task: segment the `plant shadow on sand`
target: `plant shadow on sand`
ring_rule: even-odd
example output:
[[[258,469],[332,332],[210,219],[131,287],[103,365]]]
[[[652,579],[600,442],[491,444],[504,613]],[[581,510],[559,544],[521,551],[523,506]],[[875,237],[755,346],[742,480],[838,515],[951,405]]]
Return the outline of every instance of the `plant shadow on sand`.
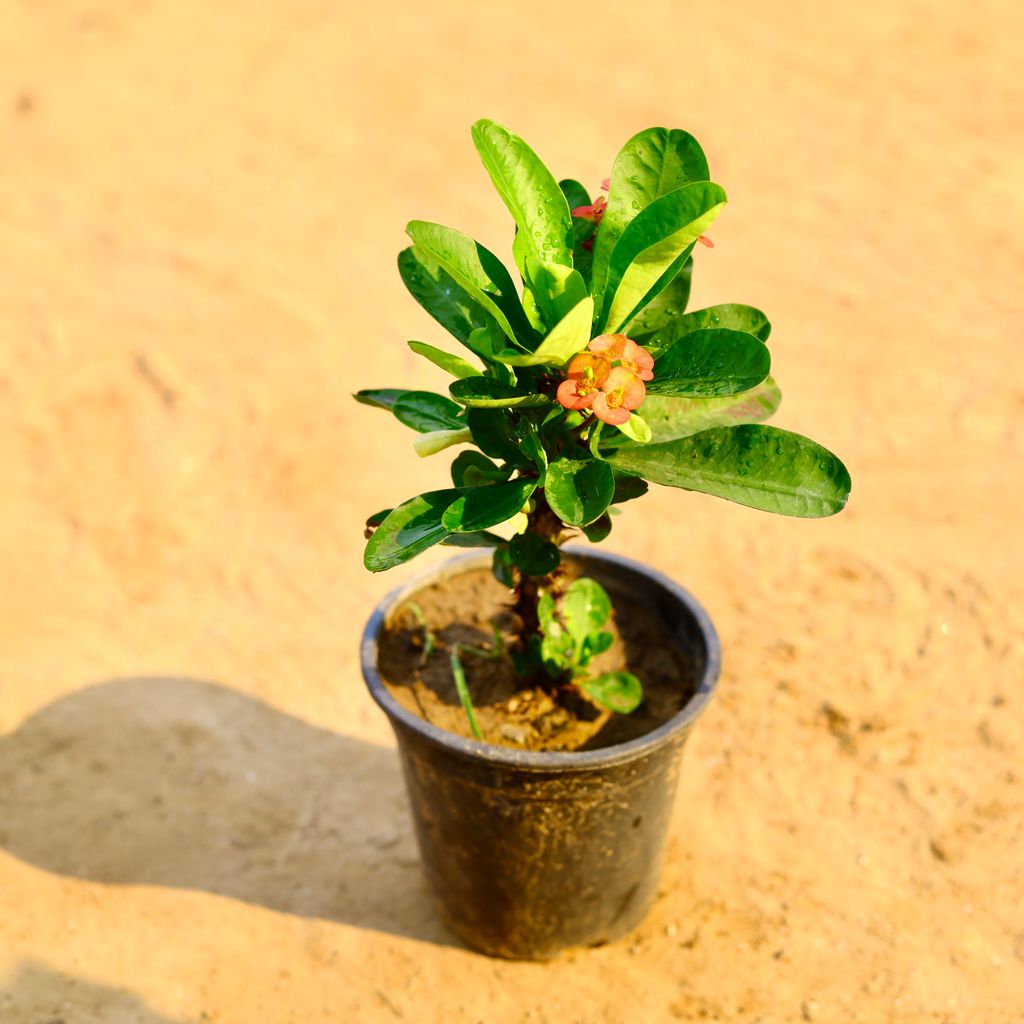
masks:
[[[82,1024],[102,1021],[108,1024],[181,1024],[157,1013],[139,997],[121,988],[113,988],[61,973],[38,963],[27,961],[21,964],[9,978],[0,979],[0,1020],[15,1022],[26,1021],[41,1024]]]
[[[22,860],[56,873],[106,883],[155,885],[208,891],[283,912],[338,921],[436,943],[455,944],[436,917],[420,867],[397,756],[394,750],[324,730],[220,685],[181,677],[122,678],[89,686],[47,705],[0,740],[0,845]]]

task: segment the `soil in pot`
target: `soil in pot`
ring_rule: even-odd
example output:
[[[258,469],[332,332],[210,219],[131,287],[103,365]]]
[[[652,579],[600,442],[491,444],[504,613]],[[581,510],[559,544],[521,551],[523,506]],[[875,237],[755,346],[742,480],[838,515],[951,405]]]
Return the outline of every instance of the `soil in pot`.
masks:
[[[684,657],[656,609],[636,599],[614,581],[588,569],[588,573],[607,588],[613,604],[613,616],[606,628],[615,637],[613,645],[590,664],[592,674],[626,669],[642,680],[645,701],[630,715],[613,714],[597,707],[572,690],[554,693],[516,677],[510,654],[491,660],[464,653],[462,660],[484,742],[530,751],[589,750],[624,743],[652,731],[679,712],[698,687],[699,670]],[[511,592],[499,584],[488,570],[477,568],[425,586],[411,597],[434,637],[433,651],[424,659],[425,631],[410,603],[399,605],[380,638],[378,670],[392,695],[405,708],[436,726],[462,736],[471,737],[468,721],[459,701],[448,655],[454,643],[493,649],[495,627],[501,633],[507,650],[514,637]]]

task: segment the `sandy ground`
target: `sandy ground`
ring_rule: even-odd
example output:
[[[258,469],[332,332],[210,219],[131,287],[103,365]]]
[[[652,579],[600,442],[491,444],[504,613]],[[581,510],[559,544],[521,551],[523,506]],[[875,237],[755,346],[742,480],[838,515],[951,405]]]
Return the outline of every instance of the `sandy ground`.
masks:
[[[0,469],[0,1020],[5,1024],[319,1024],[327,1021],[519,1024],[655,1024],[662,1021],[1017,1022],[1024,1020],[1022,493],[1021,285],[1024,160],[1020,5],[1000,1],[597,5],[413,3],[9,0],[0,7]],[[369,607],[401,574],[373,578],[360,568],[362,517],[444,479],[445,459],[416,460],[405,428],[347,398],[359,386],[442,386],[442,377],[403,345],[442,337],[404,292],[393,265],[409,217],[452,223],[506,254],[510,228],[469,143],[468,126],[489,115],[524,133],[558,172],[598,184],[624,138],[651,123],[685,127],[701,138],[732,201],[696,271],[695,304],[745,300],[770,312],[776,373],[787,396],[776,422],[819,439],[847,459],[856,487],[846,514],[823,522],[784,521],[700,496],[664,490],[629,508],[608,545],[664,569],[700,595],[718,623],[726,654],[721,694],[688,747],[661,901],[632,940],[546,965],[494,962],[457,947],[436,924],[420,875],[391,737],[357,675],[356,641]]]

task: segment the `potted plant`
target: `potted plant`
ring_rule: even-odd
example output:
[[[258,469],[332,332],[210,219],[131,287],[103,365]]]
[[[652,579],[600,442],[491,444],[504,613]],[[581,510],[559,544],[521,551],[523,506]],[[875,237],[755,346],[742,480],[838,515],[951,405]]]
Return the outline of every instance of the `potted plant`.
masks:
[[[521,288],[498,257],[459,231],[417,220],[407,226],[413,244],[399,255],[399,271],[412,296],[466,349],[462,354],[414,340],[408,346],[452,378],[446,394],[394,389],[360,390],[358,401],[386,410],[417,433],[413,447],[421,457],[465,445],[450,464],[451,482],[368,518],[365,566],[373,572],[392,569],[437,544],[480,549],[389,595],[371,616],[361,651],[367,684],[395,728],[426,871],[449,926],[473,947],[498,955],[544,959],[566,946],[609,941],[635,926],[654,897],[681,746],[716,683],[720,653],[711,621],[688,593],[649,569],[620,558],[562,549],[567,539],[607,537],[620,503],[640,497],[652,483],[699,491],[772,512],[808,518],[835,514],[849,497],[850,477],[838,458],[805,437],[762,424],[779,406],[780,392],[770,377],[769,320],[750,305],[727,304],[686,312],[694,250],[727,200],[694,137],[680,130],[647,129],[626,142],[596,200],[577,180],[557,181],[521,138],[486,119],[472,126],[473,143],[516,225],[512,250]]]

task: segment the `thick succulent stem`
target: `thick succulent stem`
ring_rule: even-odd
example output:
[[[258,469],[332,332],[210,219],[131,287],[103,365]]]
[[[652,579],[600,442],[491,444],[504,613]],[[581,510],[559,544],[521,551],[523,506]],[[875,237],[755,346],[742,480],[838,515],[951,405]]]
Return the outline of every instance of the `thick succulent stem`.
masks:
[[[520,571],[514,591],[513,609],[520,622],[518,645],[520,651],[525,652],[529,650],[531,637],[539,635],[538,603],[542,592],[552,592],[557,595],[561,581],[561,570],[557,569],[546,576],[530,576]],[[541,489],[534,493],[534,510],[529,513],[527,530],[558,546],[561,542],[563,527],[561,520],[550,508]]]

